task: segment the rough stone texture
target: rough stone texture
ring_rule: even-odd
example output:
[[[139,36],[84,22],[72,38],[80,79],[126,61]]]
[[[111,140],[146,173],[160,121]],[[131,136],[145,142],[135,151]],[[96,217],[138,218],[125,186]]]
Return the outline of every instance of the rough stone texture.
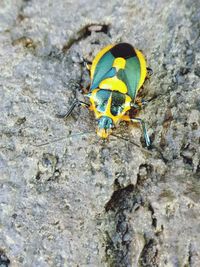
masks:
[[[100,0],[56,0],[0,0],[0,76],[1,112],[0,125],[1,141],[0,150],[0,266],[24,266],[29,267],[70,266],[158,267],[200,267],[200,148],[199,144],[200,132],[200,81],[200,2],[196,0],[144,0],[140,1],[130,0]],[[123,138],[112,137],[106,143],[95,135],[95,123],[93,115],[83,109],[77,109],[67,121],[57,118],[56,114],[65,112],[72,102],[78,88],[88,84],[88,75],[83,64],[83,58],[91,61],[97,51],[107,44],[126,40],[143,51],[155,73],[150,80],[146,81],[143,92],[149,103],[139,115],[146,120],[153,144],[151,150],[144,149],[142,134],[139,128],[123,124],[114,132]]]

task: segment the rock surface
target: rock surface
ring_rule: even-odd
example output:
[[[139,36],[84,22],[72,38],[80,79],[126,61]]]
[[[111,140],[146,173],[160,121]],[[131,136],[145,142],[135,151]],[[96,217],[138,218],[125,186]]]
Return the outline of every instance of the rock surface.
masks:
[[[0,132],[1,136],[0,159],[0,266],[53,267],[97,266],[132,267],[200,267],[200,262],[200,134],[200,30],[200,2],[196,0],[159,0],[119,0],[102,1],[92,0],[44,0],[1,0],[0,5],[0,85],[1,105]],[[142,134],[139,128],[123,124],[114,132],[125,139],[112,136],[106,143],[95,135],[95,121],[93,115],[84,109],[76,109],[67,121],[57,118],[55,114],[66,112],[73,100],[78,89],[88,84],[88,75],[83,64],[83,59],[92,60],[95,55],[104,45],[120,41],[127,41],[143,51],[154,73],[150,80],[146,81],[143,92],[149,103],[139,115],[147,121],[147,126],[153,143],[151,151],[144,149]]]

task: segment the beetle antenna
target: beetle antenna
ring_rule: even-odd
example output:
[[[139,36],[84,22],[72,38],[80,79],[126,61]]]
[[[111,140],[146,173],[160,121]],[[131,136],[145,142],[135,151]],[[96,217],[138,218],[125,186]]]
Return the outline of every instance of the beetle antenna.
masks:
[[[125,141],[127,141],[132,144],[136,146],[142,150],[142,151],[147,152],[147,153],[152,155],[152,153],[148,150],[142,147],[136,143],[132,141],[131,140],[121,136],[116,135],[112,133],[111,134],[111,135],[117,138],[119,138]]]
[[[68,113],[61,115],[63,114],[57,114],[56,117],[61,118],[65,118],[69,117],[76,106],[77,106],[79,102],[76,98],[75,100],[72,104],[68,111],[66,112]]]
[[[90,131],[88,132],[76,133],[69,136],[65,136],[51,140],[40,144],[31,144],[36,147],[40,147],[48,145],[54,143],[70,138],[82,136],[86,134],[90,134],[95,132],[94,131]]]
[[[136,143],[132,141],[131,141],[128,139],[124,137],[117,135],[116,135],[112,133],[109,135],[111,135],[117,138],[121,139],[125,141],[128,141],[136,146],[140,148],[140,146]]]

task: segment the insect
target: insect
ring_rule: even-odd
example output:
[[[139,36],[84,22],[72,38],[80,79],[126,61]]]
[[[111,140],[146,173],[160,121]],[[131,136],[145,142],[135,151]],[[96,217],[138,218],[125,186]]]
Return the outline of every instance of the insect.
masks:
[[[91,82],[88,93],[84,95],[89,98],[90,104],[84,102],[76,99],[68,111],[63,117],[68,117],[76,106],[80,105],[88,108],[94,112],[98,124],[97,129],[97,134],[103,138],[107,138],[112,131],[112,129],[118,125],[120,121],[124,121],[135,122],[140,124],[144,133],[144,137],[147,147],[150,146],[150,139],[146,129],[145,122],[140,118],[131,118],[130,111],[133,109],[139,110],[145,103],[136,99],[137,94],[144,82],[149,70],[152,70],[146,67],[146,61],[142,53],[131,45],[127,43],[118,43],[120,44],[109,45],[104,48],[97,54],[92,63],[89,67]]]

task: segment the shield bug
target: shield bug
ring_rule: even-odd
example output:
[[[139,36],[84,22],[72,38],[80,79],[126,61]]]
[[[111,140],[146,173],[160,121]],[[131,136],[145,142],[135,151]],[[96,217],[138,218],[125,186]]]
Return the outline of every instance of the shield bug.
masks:
[[[76,99],[68,111],[63,117],[68,117],[76,106],[80,105],[88,108],[94,112],[98,124],[97,129],[97,134],[103,138],[107,138],[112,131],[112,129],[118,125],[120,121],[126,121],[139,123],[141,125],[147,147],[150,146],[150,139],[146,129],[145,123],[141,118],[131,117],[131,110],[133,109],[140,110],[144,103],[135,99],[148,74],[152,70],[147,67],[145,58],[141,51],[137,50],[131,45],[127,43],[120,43],[118,44],[108,45],[99,52],[94,59],[91,65],[87,65],[90,72],[91,83],[89,89],[89,90],[85,96],[89,98],[90,104],[80,101]]]

